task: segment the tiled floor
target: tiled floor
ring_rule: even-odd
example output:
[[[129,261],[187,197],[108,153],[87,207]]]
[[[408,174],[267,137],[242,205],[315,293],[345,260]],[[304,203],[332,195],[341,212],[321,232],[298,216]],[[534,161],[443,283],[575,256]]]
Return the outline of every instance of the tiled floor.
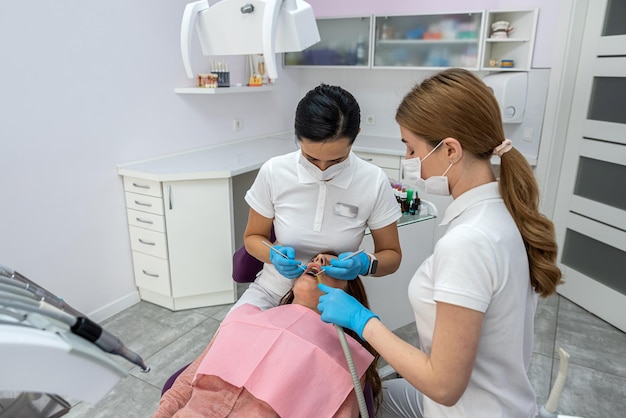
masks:
[[[558,347],[564,348],[570,355],[569,372],[559,406],[559,413],[567,415],[574,415],[590,418],[617,418],[626,416],[626,334],[618,330],[559,295],[540,301],[537,314],[535,334],[536,339],[529,373],[536,391],[539,405],[544,405],[559,368]],[[147,375],[121,358],[115,359],[130,372],[98,405],[90,405],[83,402],[76,403],[66,417],[96,418],[101,417],[130,417],[134,418],[151,417],[158,404],[162,385],[171,374],[194,359],[204,348],[228,310],[230,305],[173,312],[146,302],[141,302],[105,321],[101,325],[126,343],[129,348],[141,355],[152,368]],[[416,340],[415,327],[411,324],[396,331],[405,339]]]

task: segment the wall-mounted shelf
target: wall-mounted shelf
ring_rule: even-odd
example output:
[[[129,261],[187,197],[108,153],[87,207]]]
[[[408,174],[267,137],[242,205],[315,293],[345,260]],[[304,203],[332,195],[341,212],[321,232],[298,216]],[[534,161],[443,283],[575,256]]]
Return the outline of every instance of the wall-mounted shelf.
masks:
[[[527,71],[531,70],[538,15],[538,9],[533,9],[529,10],[506,11],[500,10],[487,12],[487,20],[484,30],[484,37],[485,43],[483,57],[481,64],[481,70],[494,71]],[[491,24],[497,21],[505,21],[509,22],[512,29],[508,38],[491,38],[492,29]],[[514,67],[500,67],[500,63],[502,59],[509,59],[514,61]],[[489,62],[493,60],[497,62],[499,66],[491,66]]]
[[[262,85],[264,86],[252,87],[247,86],[235,87],[205,88],[199,87],[191,87],[175,88],[174,90],[176,94],[197,94],[212,95],[225,94],[248,93],[254,93],[271,91],[275,89],[275,85]]]

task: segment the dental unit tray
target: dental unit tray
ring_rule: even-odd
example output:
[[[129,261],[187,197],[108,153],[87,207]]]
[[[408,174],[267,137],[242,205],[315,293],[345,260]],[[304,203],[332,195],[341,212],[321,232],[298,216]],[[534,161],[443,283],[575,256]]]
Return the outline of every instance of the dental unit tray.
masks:
[[[127,370],[119,365],[110,354],[116,354],[137,365],[146,373],[149,369],[140,357],[125,347],[121,341],[59,298],[15,271],[0,265],[0,416],[59,417],[69,410],[68,405],[59,395],[96,404],[127,374]],[[36,414],[37,402],[41,409],[50,412],[55,407],[56,413]],[[16,414],[18,406],[23,408]]]

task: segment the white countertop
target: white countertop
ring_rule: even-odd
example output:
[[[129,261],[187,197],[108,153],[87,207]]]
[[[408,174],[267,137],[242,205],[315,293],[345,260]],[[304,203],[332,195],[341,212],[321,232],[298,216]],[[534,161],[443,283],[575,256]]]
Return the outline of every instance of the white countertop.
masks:
[[[228,178],[260,168],[263,163],[272,157],[294,151],[298,149],[292,133],[286,132],[260,137],[250,138],[162,156],[140,161],[118,164],[118,171],[120,175],[136,177],[158,181],[167,181],[205,179]]]
[[[283,132],[261,137],[250,138],[162,156],[139,161],[118,164],[118,174],[157,181],[166,181],[228,178],[260,168],[263,163],[272,157],[294,151],[298,149],[293,132]],[[397,138],[375,136],[359,135],[352,146],[354,151],[404,156],[405,151],[404,144]]]
[[[366,135],[358,135],[352,147],[353,151],[391,155],[404,157],[406,152],[406,148],[400,137],[390,137]]]
[[[272,157],[288,153],[298,149],[293,132],[286,131],[264,136],[244,139],[147,159],[139,161],[118,164],[118,174],[128,176],[157,181],[167,181],[228,178],[260,168],[263,163]],[[353,151],[381,154],[404,157],[405,153],[405,146],[399,137],[391,137],[367,135],[358,135],[353,145]],[[526,156],[532,166],[536,165],[536,158]],[[491,164],[499,165],[501,159],[494,157]]]

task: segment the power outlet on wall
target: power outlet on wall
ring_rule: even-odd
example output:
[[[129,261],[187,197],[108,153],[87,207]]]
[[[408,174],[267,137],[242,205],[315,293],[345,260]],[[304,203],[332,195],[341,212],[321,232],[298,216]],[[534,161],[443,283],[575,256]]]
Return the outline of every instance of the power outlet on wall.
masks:
[[[365,124],[368,125],[375,125],[376,123],[376,119],[375,115],[366,115],[365,118]]]
[[[239,118],[234,118],[233,121],[233,131],[238,131],[242,130],[243,126],[243,120]]]

